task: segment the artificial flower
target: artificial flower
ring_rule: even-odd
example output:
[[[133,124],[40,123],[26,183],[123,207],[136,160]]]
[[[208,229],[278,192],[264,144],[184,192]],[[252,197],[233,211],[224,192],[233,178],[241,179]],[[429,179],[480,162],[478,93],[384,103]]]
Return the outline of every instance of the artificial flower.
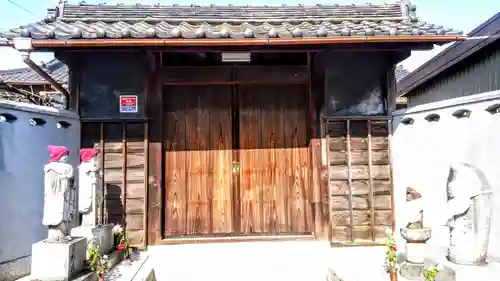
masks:
[[[120,224],[116,224],[116,226],[115,224],[112,231],[114,235],[118,234],[123,232],[123,228]]]
[[[393,233],[392,229],[388,228],[386,228],[385,232],[386,236],[391,236]]]

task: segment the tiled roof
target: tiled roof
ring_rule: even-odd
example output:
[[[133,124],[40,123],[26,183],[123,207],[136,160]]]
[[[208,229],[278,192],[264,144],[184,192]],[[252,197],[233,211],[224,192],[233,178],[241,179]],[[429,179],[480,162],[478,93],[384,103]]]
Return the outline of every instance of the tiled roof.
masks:
[[[398,82],[402,79],[407,75],[410,73],[410,72],[401,65],[398,65],[395,70],[395,77],[397,82]]]
[[[451,45],[429,60],[399,82],[399,90],[402,95],[410,96],[416,92],[413,91],[431,81],[435,81],[438,75],[444,74],[458,64],[463,62],[478,54],[487,47],[496,42],[500,42],[500,11],[478,26],[468,33],[468,37],[475,39],[462,42],[457,42]]]
[[[0,71],[0,83],[15,85],[42,85],[49,84],[45,79],[29,68],[19,68],[21,69],[16,69]],[[68,80],[68,67],[60,61],[54,59],[50,61],[41,65],[42,68],[58,82],[62,84],[67,84]]]
[[[389,36],[408,35],[412,36],[427,35],[461,35],[461,32],[419,20],[416,16],[416,7],[406,0],[393,4],[354,4],[279,6],[229,6],[209,5],[205,6],[193,5],[141,5],[119,4],[115,5],[97,4],[73,4],[63,3],[54,9],[50,9],[47,18],[43,21],[0,32],[0,37],[11,39],[18,37],[29,37],[35,39],[89,39],[108,38],[112,39],[125,38],[184,38],[188,39],[201,38],[231,38],[235,39],[254,38],[330,37],[339,36]]]

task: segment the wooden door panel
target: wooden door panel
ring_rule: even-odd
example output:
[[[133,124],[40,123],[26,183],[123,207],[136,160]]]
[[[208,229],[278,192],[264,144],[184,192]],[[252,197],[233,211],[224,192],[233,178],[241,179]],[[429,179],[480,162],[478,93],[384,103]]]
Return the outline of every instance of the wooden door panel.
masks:
[[[167,236],[181,236],[186,234],[187,226],[187,209],[186,200],[187,196],[186,183],[186,102],[187,97],[184,93],[182,87],[168,87],[164,93],[168,97],[173,97],[165,99],[164,127],[165,147],[165,180],[166,190],[165,194],[166,198],[165,215],[165,231]]]
[[[165,165],[166,169],[165,181],[166,187],[166,236],[200,236],[218,233],[230,233],[234,231],[232,223],[231,168],[232,159],[231,152],[231,103],[229,86],[185,86],[181,87],[168,87],[166,91],[165,141],[166,145]]]
[[[212,196],[211,208],[212,220],[212,233],[230,233],[234,232],[233,219],[232,159],[232,133],[231,90],[228,85],[223,87],[219,86],[218,91],[211,96],[211,106],[209,119],[210,137],[210,157],[209,172],[211,176]]]
[[[261,233],[265,234],[310,233],[312,216],[310,204],[309,175],[309,153],[307,141],[306,103],[305,87],[297,85],[246,85],[238,87],[240,99],[240,160],[241,230],[243,234]]]
[[[211,208],[210,204],[211,192],[211,182],[209,170],[209,116],[210,106],[209,87],[188,87],[191,91],[184,93],[187,97],[186,110],[186,175],[187,205],[187,235],[202,234],[206,234],[210,233],[210,224]]]
[[[261,145],[260,130],[261,126],[260,111],[260,104],[263,98],[262,92],[260,92],[254,87],[239,87],[239,107],[240,111],[239,120],[240,129],[239,134],[240,138],[239,162],[240,171],[240,214],[241,218],[240,225],[240,231],[245,234],[259,233],[263,232],[262,191],[262,165],[260,145]]]
[[[263,191],[263,216],[265,219],[265,232],[272,234],[286,233],[290,232],[287,213],[287,190],[286,185],[285,144],[284,123],[285,111],[283,105],[286,98],[279,90],[279,86],[268,86],[265,92],[267,98],[261,105],[261,119],[262,123],[261,128],[261,149],[263,157],[264,172]]]
[[[305,106],[306,102],[305,96],[296,85],[289,90],[283,103],[286,117],[284,118],[285,138],[285,160],[287,172],[286,184],[288,184],[287,207],[290,231],[294,233],[307,233],[311,231],[312,216],[310,202],[310,195],[309,173],[310,169],[309,162],[309,153],[307,137],[307,127]]]

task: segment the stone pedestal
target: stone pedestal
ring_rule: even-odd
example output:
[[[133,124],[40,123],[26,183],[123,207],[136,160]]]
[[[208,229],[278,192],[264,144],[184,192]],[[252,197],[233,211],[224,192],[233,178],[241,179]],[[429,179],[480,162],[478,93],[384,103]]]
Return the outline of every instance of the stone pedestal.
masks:
[[[424,269],[424,265],[422,264],[416,264],[405,261],[400,266],[400,274],[405,278],[411,280],[425,280],[424,275],[423,277]]]
[[[406,261],[401,264],[400,269],[400,274],[404,277],[411,280],[423,280],[425,279],[423,275],[424,272],[425,250],[426,241],[430,239],[431,235],[431,230],[428,228],[417,228],[413,229],[407,228],[402,228],[401,233],[402,237],[406,240]]]
[[[411,263],[422,264],[424,263],[425,257],[425,243],[408,243],[410,242],[406,243],[406,260]]]
[[[32,244],[31,270],[31,274],[30,278],[33,280],[50,281],[67,281],[77,274],[82,271],[86,253],[87,239],[84,237],[77,237],[65,242],[49,242],[45,240]]]
[[[105,225],[101,225],[93,227],[89,226],[81,226],[71,229],[71,236],[76,237],[83,237],[87,238],[87,242],[90,243],[90,241],[94,240],[96,244],[99,248],[102,254],[108,254],[111,252],[114,242],[112,230],[114,225],[109,224]]]

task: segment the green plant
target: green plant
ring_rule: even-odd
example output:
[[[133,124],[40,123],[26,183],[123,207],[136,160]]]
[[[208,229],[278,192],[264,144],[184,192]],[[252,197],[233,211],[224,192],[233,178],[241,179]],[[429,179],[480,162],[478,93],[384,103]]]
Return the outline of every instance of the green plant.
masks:
[[[435,278],[442,269],[442,266],[439,264],[434,264],[436,265],[432,265],[426,269],[424,269],[424,274],[423,272],[426,281],[434,281],[435,279]]]
[[[124,253],[125,258],[129,258],[131,253],[131,249],[129,241],[127,237],[126,236],[124,229],[118,224],[116,225],[115,225],[113,229],[114,241],[114,246],[120,251]]]
[[[385,241],[386,251],[385,264],[385,268],[388,273],[391,272],[396,272],[397,270],[398,265],[397,260],[397,246],[395,238],[392,232],[392,230],[388,229],[387,228],[386,233],[387,237]]]
[[[89,245],[88,253],[89,257],[88,264],[89,264],[89,268],[91,271],[96,273],[100,276],[101,276],[106,272],[107,268],[107,264],[106,262],[101,255],[100,249],[99,248],[95,243],[94,241],[91,241]]]

